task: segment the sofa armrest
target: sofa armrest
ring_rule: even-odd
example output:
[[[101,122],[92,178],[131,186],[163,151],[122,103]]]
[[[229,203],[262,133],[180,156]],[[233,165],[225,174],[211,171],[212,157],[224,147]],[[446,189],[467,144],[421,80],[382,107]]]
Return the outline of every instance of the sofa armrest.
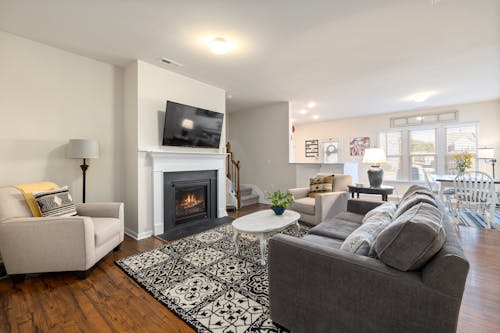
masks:
[[[370,211],[375,208],[383,204],[383,202],[371,201],[355,199],[349,199],[347,205],[347,211],[358,214],[365,215]]]
[[[341,212],[346,212],[347,206],[349,196],[347,192],[330,192],[326,193],[317,194],[315,198],[316,222],[319,223],[334,217]]]
[[[294,199],[298,199],[302,198],[307,197],[308,194],[310,189],[307,187],[303,188],[299,188],[289,189],[288,191],[293,195]]]
[[[45,217],[13,218],[0,223],[0,250],[8,274],[17,274],[61,271],[86,270],[92,266],[95,260],[95,245],[94,226],[91,218],[76,216],[72,217]]]
[[[123,203],[119,202],[105,202],[103,203],[84,203],[76,205],[76,209],[79,216],[99,217],[104,218],[112,218],[123,219],[124,213],[124,207]]]
[[[286,327],[294,332],[328,332],[334,326],[338,331],[363,332],[371,331],[388,332],[393,331],[454,332],[460,306],[460,300],[443,294],[424,285],[419,272],[402,272],[391,268],[376,259],[353,254],[334,248],[281,234],[272,237],[269,242],[269,283],[271,316],[273,321]]]

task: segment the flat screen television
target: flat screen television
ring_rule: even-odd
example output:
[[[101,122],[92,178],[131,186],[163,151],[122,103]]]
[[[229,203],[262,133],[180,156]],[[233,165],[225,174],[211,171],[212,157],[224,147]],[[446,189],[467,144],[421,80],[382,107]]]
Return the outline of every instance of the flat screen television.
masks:
[[[162,145],[167,146],[180,146],[191,147],[214,148],[219,148],[224,114],[175,102],[167,101]]]

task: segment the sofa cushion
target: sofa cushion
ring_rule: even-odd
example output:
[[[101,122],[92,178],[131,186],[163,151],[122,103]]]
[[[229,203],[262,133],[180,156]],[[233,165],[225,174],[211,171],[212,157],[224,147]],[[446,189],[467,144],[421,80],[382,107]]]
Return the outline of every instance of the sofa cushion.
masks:
[[[309,234],[316,235],[344,240],[346,238],[356,229],[361,225],[357,223],[344,220],[334,218],[330,220],[325,221],[309,230]]]
[[[428,194],[415,192],[401,201],[394,215],[394,219],[396,219],[408,210],[414,206],[420,203],[426,203],[435,207],[438,207],[437,203],[433,195],[429,196]]]
[[[315,235],[308,234],[301,239],[317,244],[322,245],[333,248],[337,248],[338,250],[342,244],[342,240],[326,237]]]
[[[121,224],[119,219],[113,218],[92,218],[93,224],[94,224],[95,246],[98,247],[104,244],[114,237],[120,235],[121,231]]]
[[[393,217],[396,211],[396,207],[395,204],[391,203],[385,203],[369,211],[363,218],[362,223],[365,223],[369,221],[374,221],[384,219],[384,220],[388,219],[392,220]]]
[[[315,198],[306,197],[304,198],[297,199],[291,204],[290,209],[295,211],[300,212],[311,215],[315,215]]]
[[[357,223],[361,224],[363,220],[364,216],[364,215],[346,211],[344,212],[342,212],[336,215],[335,218],[348,221]]]
[[[65,186],[58,189],[49,191],[39,192],[33,192],[33,196],[38,204],[40,212],[42,217],[61,216],[61,217],[68,216],[73,216],[77,215],[76,207],[72,200],[68,187]]]
[[[344,241],[341,246],[340,249],[348,252],[360,255],[368,256],[374,242],[376,238],[380,233],[383,230],[392,222],[392,218],[388,215],[372,215],[367,221],[358,228],[351,233]]]
[[[319,176],[312,178],[310,178],[310,189],[308,195],[311,198],[315,198],[316,194],[323,193],[333,192],[333,189],[334,175],[329,175],[331,176]]]
[[[441,249],[445,241],[446,236],[443,224],[443,213],[437,208],[430,204],[422,202],[414,206],[401,215],[379,234],[373,245],[374,251],[380,260],[386,264],[401,271],[406,271],[419,269]]]

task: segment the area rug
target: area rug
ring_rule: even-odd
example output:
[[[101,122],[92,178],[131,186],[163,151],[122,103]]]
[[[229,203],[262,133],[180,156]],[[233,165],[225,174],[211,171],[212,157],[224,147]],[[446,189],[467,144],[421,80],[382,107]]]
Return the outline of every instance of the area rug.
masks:
[[[232,333],[255,332],[288,332],[283,328],[273,325],[269,315],[268,277],[267,268],[259,263],[260,257],[259,243],[255,236],[247,234],[240,234],[240,254],[235,256],[235,249],[232,239],[232,226],[228,224],[208,231],[187,237],[152,250],[118,260],[116,264],[159,301],[199,332]],[[296,226],[291,226],[282,232],[299,238],[306,234],[309,228],[302,225],[299,232]]]
[[[487,223],[484,219],[483,215],[480,213],[472,210],[468,211],[469,210],[464,210],[459,214],[459,218],[460,224],[471,227],[480,228],[487,228]],[[494,221],[492,221],[491,226],[492,229],[498,229],[500,226],[500,212],[495,211],[494,217]]]

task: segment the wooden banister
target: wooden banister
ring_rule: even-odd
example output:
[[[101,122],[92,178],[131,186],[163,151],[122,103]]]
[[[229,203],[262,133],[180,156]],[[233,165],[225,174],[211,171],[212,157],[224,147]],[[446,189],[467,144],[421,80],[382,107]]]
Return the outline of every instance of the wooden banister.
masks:
[[[237,209],[239,210],[241,207],[241,200],[240,177],[240,161],[234,160],[233,153],[231,148],[231,144],[229,142],[226,144],[227,160],[227,170],[226,174],[228,179],[232,181],[232,190],[235,192],[237,200]]]

